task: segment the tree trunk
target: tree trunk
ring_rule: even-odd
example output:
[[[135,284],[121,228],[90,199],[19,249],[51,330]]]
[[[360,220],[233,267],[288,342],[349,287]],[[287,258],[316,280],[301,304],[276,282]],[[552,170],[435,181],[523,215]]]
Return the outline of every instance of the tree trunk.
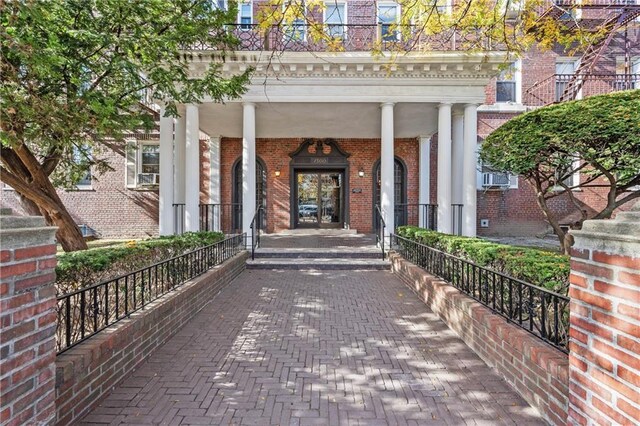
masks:
[[[542,188],[542,185],[534,179],[533,186],[536,192],[536,201],[547,221],[551,226],[559,240],[560,246],[560,251],[565,254],[569,254],[569,251],[572,244],[572,239],[568,238],[566,233],[562,229],[547,205]]]
[[[21,193],[16,191],[16,195],[18,196],[20,204],[23,210],[27,215],[32,216],[41,216],[43,215],[38,206],[32,201]]]
[[[37,206],[46,223],[58,227],[56,234],[57,241],[65,251],[87,250],[88,247],[78,227],[62,202],[48,176],[44,171],[42,166],[29,151],[26,147],[20,146],[21,153],[4,146],[2,150],[2,161],[8,166],[8,170],[3,168],[0,178],[3,182],[14,188],[21,198],[25,198]]]

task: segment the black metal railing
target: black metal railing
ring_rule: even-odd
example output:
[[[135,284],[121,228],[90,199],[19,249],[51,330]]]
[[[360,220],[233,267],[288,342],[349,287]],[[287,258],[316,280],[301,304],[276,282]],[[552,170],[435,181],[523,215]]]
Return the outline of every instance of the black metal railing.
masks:
[[[640,88],[640,74],[593,74],[577,77],[573,74],[553,74],[542,80],[537,82],[530,87],[525,89],[523,93],[523,104],[531,106],[541,106],[560,101],[565,89],[571,82],[575,78],[580,78],[584,80],[582,85],[581,94],[583,98],[595,95],[603,94],[620,91],[638,89]]]
[[[319,24],[298,23],[289,25],[284,24],[265,27],[259,24],[229,24],[225,26],[227,32],[231,32],[238,40],[237,50],[250,51],[369,51],[373,49],[390,50],[422,50],[426,49],[439,51],[468,50],[472,49],[493,50],[501,48],[496,41],[486,36],[486,31],[480,27],[474,31],[451,29],[435,34],[429,34],[422,25],[410,25],[373,23],[369,24]],[[194,50],[209,50],[211,46],[199,44],[188,48]]]
[[[437,205],[429,204],[396,203],[394,209],[394,226],[396,227],[408,225],[413,226],[419,226],[428,229],[435,230],[437,222]]]
[[[392,247],[405,259],[423,268],[428,272],[444,279],[463,292],[513,323],[564,352],[568,352],[569,308],[569,298],[535,285],[487,268],[392,233]]]
[[[61,353],[143,308],[151,302],[235,255],[245,249],[245,235],[237,235],[216,243],[103,282],[74,291],[57,297],[58,320],[57,329],[57,351]]]
[[[227,203],[225,204],[200,204],[200,213],[199,218],[201,231],[215,231],[222,232],[228,235],[242,233],[242,203]]]
[[[452,235],[462,235],[463,208],[464,204],[451,204],[452,212]]]
[[[374,231],[376,238],[376,244],[380,247],[382,255],[382,259],[384,260],[386,256],[385,251],[385,237],[386,223],[382,214],[380,206],[376,205],[374,212]]]
[[[264,208],[259,205],[255,212],[250,225],[251,233],[251,252],[252,260],[255,259],[255,250],[260,244],[260,237],[263,230],[264,220],[263,221]]]
[[[185,203],[179,204],[172,204],[173,211],[174,223],[174,235],[180,235],[184,233],[185,213]]]

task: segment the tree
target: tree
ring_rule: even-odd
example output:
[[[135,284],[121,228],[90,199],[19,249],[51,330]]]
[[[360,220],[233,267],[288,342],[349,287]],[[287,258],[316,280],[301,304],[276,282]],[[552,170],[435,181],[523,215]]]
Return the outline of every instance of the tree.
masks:
[[[640,89],[592,97],[586,99],[553,105],[526,113],[509,121],[490,134],[480,148],[480,158],[494,169],[522,176],[535,190],[537,203],[559,239],[563,251],[568,252],[571,242],[561,227],[549,204],[550,200],[562,196],[567,197],[580,213],[582,218],[572,226],[579,229],[584,220],[610,218],[615,209],[630,201],[640,197]],[[581,205],[578,189],[601,188],[607,192],[605,207],[598,212],[590,213]],[[571,176],[577,172],[581,174],[580,182],[574,182]]]
[[[198,45],[217,50],[223,57],[225,50],[234,47],[234,37],[224,29],[224,24],[235,21],[237,8],[231,7],[229,11],[217,10],[211,0],[170,0],[140,1],[116,0],[58,0],[47,2],[32,0],[0,2],[2,29],[0,74],[2,79],[0,91],[1,157],[0,180],[14,188],[18,194],[30,204],[30,211],[38,210],[49,224],[58,226],[57,239],[66,251],[85,249],[86,245],[76,225],[56,193],[56,187],[72,186],[91,168],[96,172],[109,166],[99,155],[114,145],[121,147],[124,133],[147,131],[154,127],[158,113],[143,102],[150,97],[165,104],[167,114],[177,115],[176,103],[196,103],[206,95],[217,101],[241,96],[248,81],[249,70],[241,75],[223,79],[220,64],[213,64],[197,78],[190,78],[190,63],[192,59],[182,48]]]

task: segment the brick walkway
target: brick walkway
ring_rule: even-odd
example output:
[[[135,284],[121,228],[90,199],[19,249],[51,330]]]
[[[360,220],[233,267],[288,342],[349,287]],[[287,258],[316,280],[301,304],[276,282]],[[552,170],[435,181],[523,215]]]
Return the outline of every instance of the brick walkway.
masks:
[[[84,423],[189,425],[193,424],[320,425],[357,424],[372,425],[403,424],[489,424],[543,424],[537,413],[519,397],[390,272],[324,271],[245,271],[185,327],[84,419]]]

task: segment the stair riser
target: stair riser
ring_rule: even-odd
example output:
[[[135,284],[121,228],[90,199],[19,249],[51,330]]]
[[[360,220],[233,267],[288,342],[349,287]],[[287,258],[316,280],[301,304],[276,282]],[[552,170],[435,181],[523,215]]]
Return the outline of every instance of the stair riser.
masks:
[[[349,265],[341,264],[339,265],[325,264],[313,266],[305,265],[294,265],[288,264],[284,265],[280,264],[247,264],[245,268],[256,270],[326,270],[391,270],[391,265]]]
[[[353,252],[332,253],[328,252],[312,252],[290,253],[285,253],[281,252],[275,253],[260,253],[258,250],[255,254],[256,259],[261,258],[265,259],[270,258],[333,258],[366,259],[381,259],[382,256],[381,252],[369,252],[365,253]]]

